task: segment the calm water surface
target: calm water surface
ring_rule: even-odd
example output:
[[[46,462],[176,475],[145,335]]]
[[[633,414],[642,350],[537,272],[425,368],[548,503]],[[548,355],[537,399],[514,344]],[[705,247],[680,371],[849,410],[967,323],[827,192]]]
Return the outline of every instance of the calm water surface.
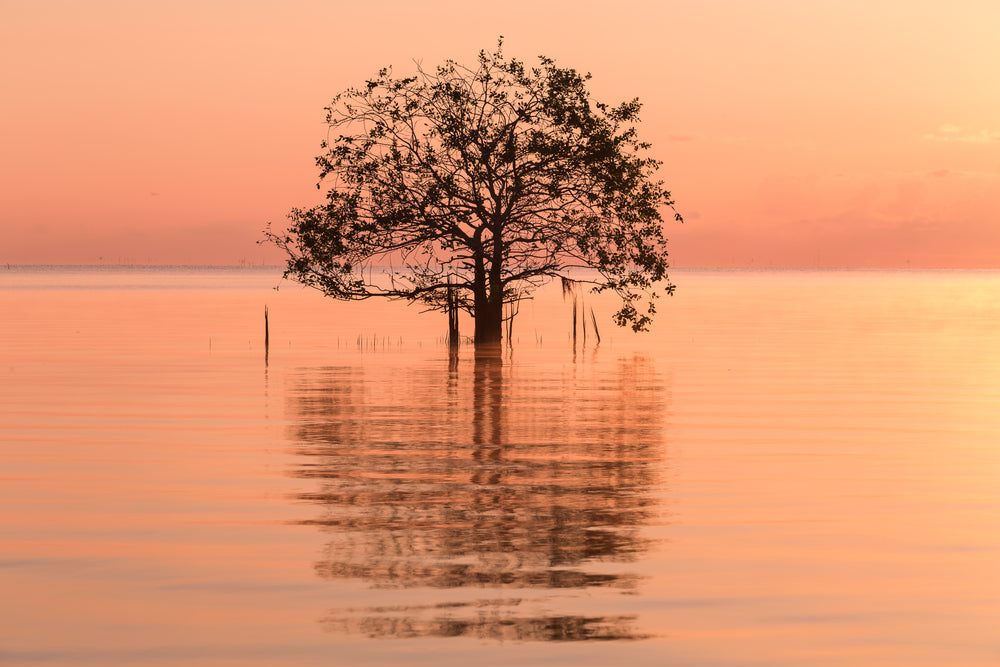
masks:
[[[447,354],[444,317],[393,304],[338,304],[279,281],[274,270],[13,268],[0,271],[0,638],[0,663],[54,665],[998,665],[1000,656],[1000,272],[677,271],[678,294],[663,304],[655,332],[639,337],[610,326],[610,303],[587,296],[601,331],[571,343],[571,307],[553,287],[522,307],[511,347],[500,362]],[[264,305],[269,307],[270,346],[264,351]]]

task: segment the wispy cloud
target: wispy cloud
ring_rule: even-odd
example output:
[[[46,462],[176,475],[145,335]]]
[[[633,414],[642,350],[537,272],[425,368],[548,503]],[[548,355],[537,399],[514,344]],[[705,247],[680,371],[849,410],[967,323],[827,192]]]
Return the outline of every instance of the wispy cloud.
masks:
[[[984,180],[995,181],[1000,178],[1000,169],[992,171],[970,170],[959,170],[947,168],[941,168],[928,171],[916,172],[899,172],[898,175],[902,177],[928,177],[936,179],[969,180]]]
[[[937,130],[924,135],[924,139],[947,142],[976,143],[995,143],[1000,142],[1000,131],[983,129],[976,132],[967,131],[960,127],[949,124],[941,125]]]

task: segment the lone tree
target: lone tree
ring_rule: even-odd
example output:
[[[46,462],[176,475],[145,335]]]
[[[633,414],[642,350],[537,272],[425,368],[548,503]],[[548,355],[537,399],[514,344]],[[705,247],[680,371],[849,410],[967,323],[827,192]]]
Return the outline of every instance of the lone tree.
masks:
[[[474,317],[476,346],[500,343],[505,305],[512,305],[543,283],[576,268],[591,268],[593,290],[614,290],[623,302],[615,317],[618,324],[645,331],[655,310],[656,288],[672,294],[660,211],[667,209],[681,222],[670,194],[654,176],[661,162],[644,156],[649,144],[637,140],[638,99],[612,107],[592,100],[586,86],[589,78],[541,56],[537,68],[503,56],[501,39],[494,53],[481,51],[475,69],[448,60],[431,73],[418,66],[415,76],[396,78],[385,68],[363,86],[340,93],[326,109],[330,133],[316,162],[321,171],[319,187],[328,184],[324,205],[290,212],[287,232],[275,233],[269,225],[265,237],[288,253],[286,276],[339,299],[356,300],[380,297],[418,302],[436,310],[463,309]]]

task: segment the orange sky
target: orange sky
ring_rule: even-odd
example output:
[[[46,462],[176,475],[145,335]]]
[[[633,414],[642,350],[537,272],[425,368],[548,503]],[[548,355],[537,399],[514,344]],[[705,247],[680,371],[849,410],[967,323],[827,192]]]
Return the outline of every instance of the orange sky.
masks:
[[[528,60],[544,52],[562,65],[592,72],[594,97],[611,103],[637,96],[644,102],[642,132],[665,164],[662,173],[688,222],[668,229],[675,266],[1000,266],[1000,39],[1000,5],[994,0],[809,0],[664,0],[607,2],[514,0],[503,3],[299,0],[176,0],[164,4],[127,0],[1,0],[0,69],[4,91],[0,99],[0,263],[277,263],[281,256],[254,244],[268,220],[280,223],[290,208],[318,201],[314,157],[325,134],[322,108],[333,95],[388,64],[405,73],[416,58],[432,66],[448,56],[466,62],[505,35],[505,53]]]

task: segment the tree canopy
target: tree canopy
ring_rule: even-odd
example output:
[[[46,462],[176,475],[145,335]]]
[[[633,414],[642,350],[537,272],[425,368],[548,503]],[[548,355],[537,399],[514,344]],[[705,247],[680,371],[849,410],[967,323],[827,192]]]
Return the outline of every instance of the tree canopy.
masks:
[[[671,294],[662,211],[681,221],[670,194],[655,176],[660,162],[646,155],[650,146],[637,138],[640,103],[636,99],[612,106],[592,100],[586,85],[590,78],[542,56],[533,68],[502,54],[502,39],[494,52],[481,51],[473,68],[449,60],[429,72],[419,65],[414,75],[397,79],[388,67],[361,86],[339,93],[325,111],[329,134],[317,159],[321,188],[326,187],[325,204],[291,211],[285,232],[266,230],[267,239],[288,253],[285,276],[319,289],[331,297],[350,300],[383,297],[421,303],[433,309],[463,308],[474,317],[476,344],[500,342],[504,306],[515,303],[543,283],[579,268],[595,269],[594,290],[614,290],[623,302],[615,317],[618,324],[642,331],[650,324],[658,291]]]

